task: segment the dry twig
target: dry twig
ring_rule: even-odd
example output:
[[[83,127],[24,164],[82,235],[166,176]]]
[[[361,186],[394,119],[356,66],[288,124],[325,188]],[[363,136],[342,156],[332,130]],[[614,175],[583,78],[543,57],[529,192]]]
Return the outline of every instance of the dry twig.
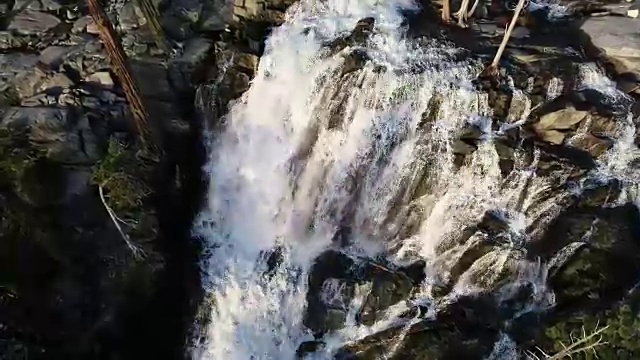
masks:
[[[139,260],[145,257],[144,251],[133,244],[130,240],[128,236],[121,227],[120,222],[125,223],[124,221],[119,218],[107,203],[104,194],[103,186],[99,184],[98,188],[101,201],[116,228],[125,242],[127,246],[131,251],[135,259]]]

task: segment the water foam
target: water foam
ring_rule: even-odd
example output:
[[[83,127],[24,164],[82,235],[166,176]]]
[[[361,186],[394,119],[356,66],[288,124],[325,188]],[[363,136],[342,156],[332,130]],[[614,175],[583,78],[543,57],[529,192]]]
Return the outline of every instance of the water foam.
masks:
[[[350,251],[370,255],[386,251],[396,262],[435,257],[455,244],[465,227],[478,221],[487,210],[502,210],[511,228],[512,242],[485,255],[455,286],[455,293],[472,293],[487,288],[486,284],[478,288],[470,273],[487,273],[486,283],[498,283],[497,275],[510,270],[518,281],[532,283],[535,288],[532,305],[550,306],[544,266],[524,260],[517,249],[525,230],[541,217],[552,218],[562,205],[549,193],[556,183],[535,176],[532,168],[516,154],[516,167],[509,177],[503,178],[494,141],[504,127],[494,135],[486,96],[477,92],[470,83],[480,69],[476,63],[449,61],[453,49],[434,43],[427,47],[404,40],[400,10],[415,9],[413,1],[333,0],[298,2],[288,10],[285,23],[270,35],[256,75],[249,89],[225,117],[225,128],[213,137],[209,164],[210,186],[207,205],[195,230],[206,238],[209,256],[203,263],[205,286],[212,305],[205,341],[193,355],[203,360],[294,359],[298,344],[313,337],[302,323],[306,303],[307,277],[314,258],[331,245],[336,230],[348,222],[353,237]],[[348,310],[346,328],[325,336],[326,348],[312,357],[324,360],[343,344],[398,323],[398,315],[407,309],[405,302],[393,306],[382,320],[370,327],[356,324],[355,316],[368,290],[360,287],[351,303],[340,298],[340,284],[329,281],[323,289],[324,300]],[[350,48],[333,55],[323,44],[349,33],[359,19],[370,16],[376,18],[376,30],[365,47],[372,61],[360,71],[344,75],[339,71]],[[469,123],[479,127],[484,134],[477,148],[459,169],[455,162],[454,141]],[[409,207],[420,210],[418,231],[403,238],[402,226],[411,215]],[[264,256],[278,247],[283,259],[269,275],[263,275],[268,266]],[[512,118],[513,126],[519,126],[532,109],[522,93],[524,108]],[[599,167],[616,177],[620,172],[612,155]],[[610,92],[605,83],[587,71],[584,82]],[[425,125],[424,115],[435,99],[439,99],[433,118]],[[429,284],[413,301],[428,303]],[[413,198],[426,181],[423,195]],[[422,72],[408,71],[417,64]],[[383,66],[386,71],[376,71],[376,66]]]
[[[402,20],[399,10],[416,7],[411,1],[400,0],[387,2],[367,1],[311,1],[298,3],[288,11],[286,23],[274,31],[267,43],[257,74],[249,90],[226,117],[226,128],[215,137],[209,167],[211,182],[207,207],[196,231],[205,236],[212,256],[205,261],[205,285],[213,304],[206,341],[196,355],[203,359],[293,359],[299,343],[310,336],[300,323],[305,304],[306,276],[312,258],[329,245],[340,214],[344,212],[352,190],[350,177],[363,156],[370,156],[371,151],[363,151],[375,133],[390,136],[407,128],[400,123],[415,117],[410,115],[401,118],[361,106],[364,99],[375,100],[377,95],[388,96],[389,87],[369,69],[368,76],[375,84],[368,90],[350,96],[352,119],[339,131],[320,131],[300,176],[295,178],[291,170],[291,162],[316,123],[327,119],[311,109],[321,106],[318,88],[332,85],[317,84],[325,79],[335,82],[335,71],[344,61],[337,56],[327,58],[321,49],[323,42],[349,32],[361,17],[375,16],[377,33],[371,40],[372,56],[391,68],[403,66],[409,53],[398,29]],[[284,260],[271,278],[261,276],[259,258],[276,245],[284,247]]]

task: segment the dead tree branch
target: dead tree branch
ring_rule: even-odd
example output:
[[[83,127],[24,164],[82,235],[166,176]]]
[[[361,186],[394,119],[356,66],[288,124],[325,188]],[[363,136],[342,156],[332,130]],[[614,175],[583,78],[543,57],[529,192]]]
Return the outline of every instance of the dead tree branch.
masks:
[[[99,36],[104,46],[113,69],[123,88],[132,113],[139,138],[142,144],[146,146],[146,141],[149,130],[148,123],[148,114],[146,110],[135,81],[131,74],[130,68],[127,62],[126,55],[111,23],[98,0],[86,0],[89,11],[99,31]]]
[[[525,4],[526,0],[519,0],[519,1],[516,7],[511,21],[505,32],[503,39],[501,43],[491,64],[487,68],[484,72],[491,74],[495,74],[497,71],[498,64],[504,51],[506,47],[512,32],[515,27],[518,18]]]
[[[547,354],[539,348],[536,349],[541,353],[542,358],[539,356],[531,352],[527,352],[527,357],[532,360],[539,360],[543,359],[548,360],[559,360],[569,358],[574,354],[592,352],[596,354],[595,349],[600,346],[606,345],[608,343],[603,340],[602,333],[609,327],[607,326],[598,329],[598,324],[595,329],[591,334],[587,334],[586,329],[582,329],[582,339],[576,339],[572,336],[571,336],[573,343],[567,346],[562,343],[560,344],[565,348],[552,356]]]
[[[110,217],[113,223],[128,247],[131,251],[135,259],[138,260],[144,258],[144,252],[139,248],[132,243],[129,238],[120,225],[120,221],[124,222],[119,218],[107,203],[104,194],[103,186],[99,184],[98,189],[100,198],[102,203]]]

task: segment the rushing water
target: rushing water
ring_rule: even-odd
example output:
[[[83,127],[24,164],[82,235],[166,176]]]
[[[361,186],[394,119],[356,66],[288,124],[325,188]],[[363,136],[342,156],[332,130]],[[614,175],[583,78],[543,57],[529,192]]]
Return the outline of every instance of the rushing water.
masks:
[[[561,207],[563,195],[550,192],[559,179],[535,176],[537,153],[532,161],[516,150],[514,170],[507,176],[502,175],[495,140],[504,130],[522,125],[531,109],[526,96],[519,92],[523,108],[509,116],[509,122],[493,132],[487,96],[475,90],[471,83],[480,69],[479,62],[453,60],[457,50],[437,43],[417,44],[404,39],[401,12],[416,9],[412,0],[309,0],[290,7],[285,24],[273,31],[250,89],[225,117],[225,129],[213,136],[208,171],[211,179],[207,205],[195,230],[205,236],[209,249],[205,264],[205,287],[212,304],[205,342],[193,353],[196,358],[213,360],[294,359],[299,344],[314,337],[302,324],[306,301],[308,272],[316,256],[331,246],[336,231],[347,226],[351,231],[347,252],[366,256],[383,253],[399,264],[428,258],[427,280],[413,301],[426,303],[434,285],[449,278],[450,263],[473,242],[458,244],[463,229],[476,222],[488,210],[496,211],[511,226],[503,244],[480,258],[456,282],[451,296],[497,288],[505,271],[511,274],[512,283],[527,282],[536,285],[529,307],[540,308],[553,305],[553,296],[545,286],[546,266],[523,259],[519,249],[529,236],[527,228],[551,220]],[[348,48],[334,55],[324,44],[349,33],[360,18],[375,17],[375,31],[366,46],[372,60],[361,70],[345,74],[341,71]],[[341,306],[349,309],[345,328],[326,336],[327,348],[314,356],[324,360],[343,343],[363,337],[398,321],[395,316],[407,307],[402,303],[389,310],[387,318],[371,326],[357,325],[354,317],[366,289],[357,289],[354,300]],[[634,184],[635,178],[625,165],[633,158],[630,118],[616,146],[590,177],[624,177]],[[454,140],[469,123],[482,131],[477,149],[459,170],[455,163]],[[612,91],[613,87],[585,67],[582,85]],[[271,276],[264,276],[269,251],[282,248],[282,259]],[[328,282],[324,287],[324,301],[339,303],[340,284]],[[559,93],[563,83],[554,80],[548,96]],[[503,353],[508,339],[503,336],[494,353]],[[510,287],[501,286],[501,296],[510,297]],[[422,114],[436,108],[430,122]],[[627,196],[635,197],[635,187]]]

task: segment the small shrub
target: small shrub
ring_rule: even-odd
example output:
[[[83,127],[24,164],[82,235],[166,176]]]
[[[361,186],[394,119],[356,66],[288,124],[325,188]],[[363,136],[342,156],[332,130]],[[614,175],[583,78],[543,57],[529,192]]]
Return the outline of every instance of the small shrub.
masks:
[[[148,167],[136,158],[132,151],[128,149],[118,141],[111,139],[108,145],[107,151],[104,157],[93,167],[91,180],[94,184],[102,187],[109,201],[109,205],[117,213],[123,212],[127,213],[139,210],[143,205],[144,200],[150,193],[150,189],[146,182]]]

